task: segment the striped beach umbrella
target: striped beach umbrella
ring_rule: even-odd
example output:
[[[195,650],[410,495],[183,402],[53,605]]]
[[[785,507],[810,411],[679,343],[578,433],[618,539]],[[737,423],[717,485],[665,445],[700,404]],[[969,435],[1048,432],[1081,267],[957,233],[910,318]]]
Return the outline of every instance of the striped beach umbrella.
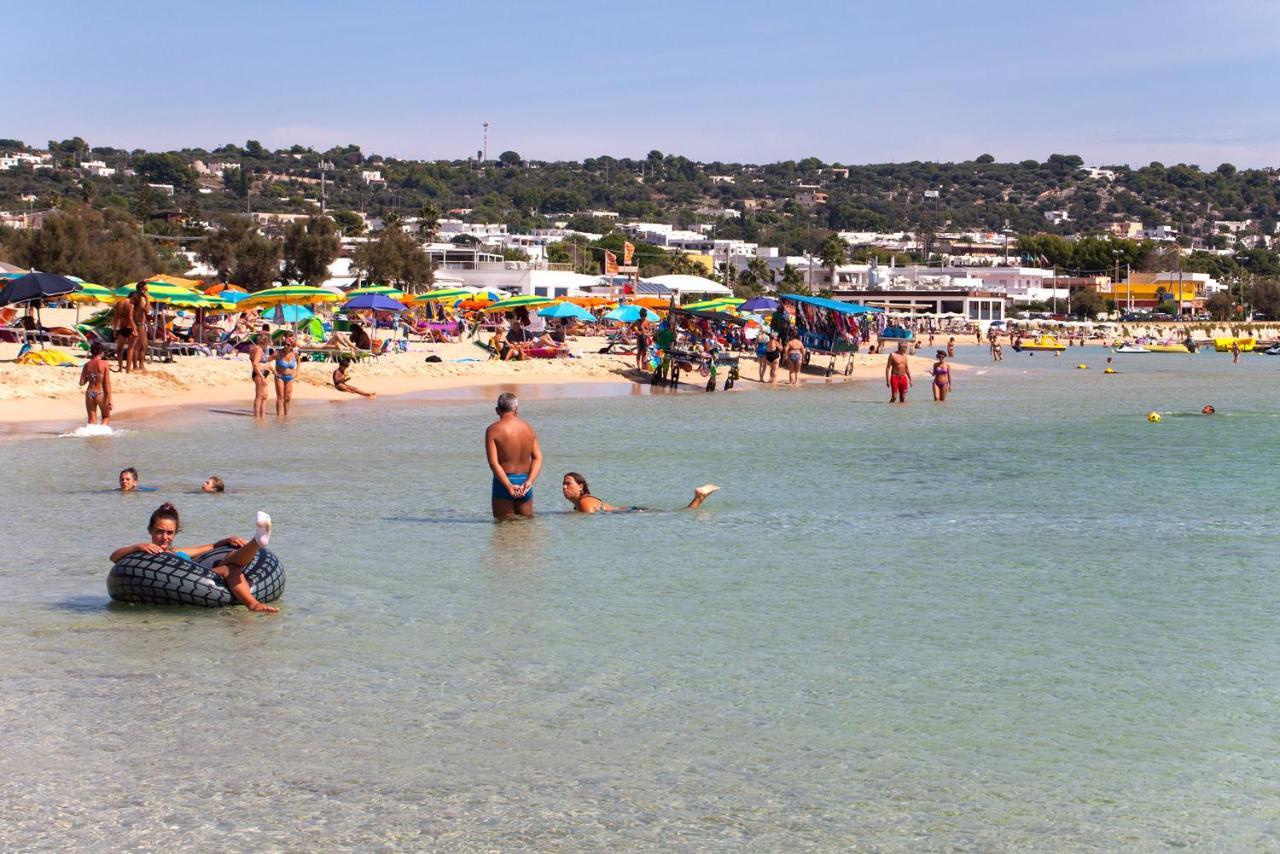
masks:
[[[475,293],[473,289],[465,288],[445,288],[410,297],[407,301],[413,304],[418,304],[436,301],[454,302],[458,300],[471,298]]]
[[[495,303],[481,310],[488,312],[505,311],[520,307],[527,307],[542,306],[557,301],[553,298],[534,295],[520,295]]]
[[[243,309],[270,307],[278,305],[305,305],[337,302],[343,299],[342,295],[322,288],[299,285],[291,285],[266,289],[253,294],[247,299],[240,302],[239,307]]]
[[[113,289],[87,282],[79,282],[76,291],[67,295],[67,299],[79,303],[96,302],[110,304],[119,298]]]
[[[407,295],[399,289],[389,286],[367,286],[350,290],[345,292],[345,296],[349,299],[358,296],[368,294],[376,294],[385,296],[392,299],[401,300]]]
[[[744,298],[724,297],[723,298],[709,299],[683,306],[681,307],[687,310],[708,311],[722,311],[726,309],[734,309],[745,302]]]

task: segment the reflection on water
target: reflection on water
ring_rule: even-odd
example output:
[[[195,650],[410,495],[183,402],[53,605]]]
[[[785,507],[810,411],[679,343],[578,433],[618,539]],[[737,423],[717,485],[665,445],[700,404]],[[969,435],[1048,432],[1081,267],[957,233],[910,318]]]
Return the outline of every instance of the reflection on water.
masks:
[[[1270,606],[1280,595],[1272,565],[1280,537],[1270,460],[1280,434],[1267,362],[1202,356],[1126,367],[1123,376],[1073,370],[1080,360],[1099,368],[1107,354],[1091,349],[1034,364],[1012,355],[981,377],[962,373],[945,407],[921,398],[890,409],[877,382],[729,395],[614,393],[568,399],[521,386],[522,412],[539,430],[547,462],[533,519],[494,524],[480,437],[499,388],[384,406],[319,408],[282,426],[233,417],[149,424],[104,443],[43,439],[0,445],[0,462],[13,489],[0,559],[0,715],[7,742],[0,760],[0,838],[19,848],[208,847],[651,848],[1214,848],[1273,848],[1274,711],[1280,650]],[[290,574],[282,614],[107,605],[104,582],[110,549],[142,539],[147,515],[162,500],[178,503],[190,545],[251,531],[254,510],[273,513],[272,545]],[[556,490],[558,477],[574,469],[608,502],[675,508],[702,482],[724,487],[697,513],[572,514]],[[133,464],[159,492],[123,501],[94,489]],[[217,499],[187,493],[214,471],[235,488]],[[1210,401],[1220,414],[1145,422],[1145,412],[1196,413]]]

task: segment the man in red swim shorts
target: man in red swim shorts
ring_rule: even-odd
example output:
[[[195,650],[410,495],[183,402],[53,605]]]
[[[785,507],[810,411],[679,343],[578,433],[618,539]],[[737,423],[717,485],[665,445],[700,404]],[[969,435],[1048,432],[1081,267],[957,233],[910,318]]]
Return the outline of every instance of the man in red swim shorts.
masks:
[[[886,366],[886,384],[891,390],[891,398],[889,402],[905,403],[905,397],[911,383],[910,365],[907,353],[907,346],[904,341],[900,341],[896,352],[889,354]]]

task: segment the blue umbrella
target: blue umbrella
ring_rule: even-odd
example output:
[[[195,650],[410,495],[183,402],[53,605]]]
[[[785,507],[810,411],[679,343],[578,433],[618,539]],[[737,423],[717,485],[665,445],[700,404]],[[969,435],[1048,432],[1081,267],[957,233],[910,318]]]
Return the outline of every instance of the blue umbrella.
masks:
[[[252,296],[251,294],[243,292],[226,289],[218,293],[214,298],[234,304],[239,302]]]
[[[49,273],[33,272],[9,280],[0,291],[0,305],[29,302],[70,293],[76,290],[76,283],[64,276]]]
[[[596,317],[583,308],[573,303],[561,303],[538,310],[537,314],[542,317],[564,319],[575,319],[587,321],[594,321]]]
[[[378,293],[367,293],[356,296],[344,304],[340,310],[344,311],[368,310],[398,312],[403,311],[406,307],[403,303]]]
[[[738,306],[736,310],[748,312],[769,311],[776,310],[779,306],[779,301],[775,299],[767,297],[755,297]]]
[[[634,322],[641,319],[642,307],[631,304],[618,306],[603,316],[603,319],[626,323]],[[647,318],[652,322],[659,322],[660,316],[652,310],[644,309],[647,313]]]
[[[282,304],[276,306],[271,316],[272,322],[279,324],[294,323],[300,322],[311,318],[315,315],[311,310],[299,305],[286,305]]]

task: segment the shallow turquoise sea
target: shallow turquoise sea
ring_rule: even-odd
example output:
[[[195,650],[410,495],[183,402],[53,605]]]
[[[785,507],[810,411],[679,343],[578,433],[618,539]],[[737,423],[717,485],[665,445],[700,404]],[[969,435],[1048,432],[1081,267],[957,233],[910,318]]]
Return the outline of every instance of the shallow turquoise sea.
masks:
[[[1278,481],[1280,358],[1213,355],[1116,357],[1120,373],[1105,377],[1100,348],[988,362],[970,349],[950,402],[935,406],[922,383],[905,407],[889,407],[879,383],[677,394],[596,387],[528,395],[521,412],[539,431],[548,462],[532,521],[493,525],[480,434],[492,417],[491,392],[455,400],[363,401],[308,409],[287,425],[202,410],[192,418],[142,423],[119,438],[38,437],[0,443],[5,518],[0,557],[0,848],[301,849],[400,847],[471,849],[1047,850],[1274,849],[1280,846]],[[251,531],[253,510],[268,509],[289,581],[280,616],[108,605],[104,581],[111,549],[143,538],[147,515],[163,499],[180,506],[188,544]],[[576,469],[607,502],[676,509],[704,481],[723,487],[700,511],[573,516],[557,490],[561,473]],[[130,496],[105,491],[126,464],[159,492]],[[211,473],[233,490],[222,497],[195,493]]]

